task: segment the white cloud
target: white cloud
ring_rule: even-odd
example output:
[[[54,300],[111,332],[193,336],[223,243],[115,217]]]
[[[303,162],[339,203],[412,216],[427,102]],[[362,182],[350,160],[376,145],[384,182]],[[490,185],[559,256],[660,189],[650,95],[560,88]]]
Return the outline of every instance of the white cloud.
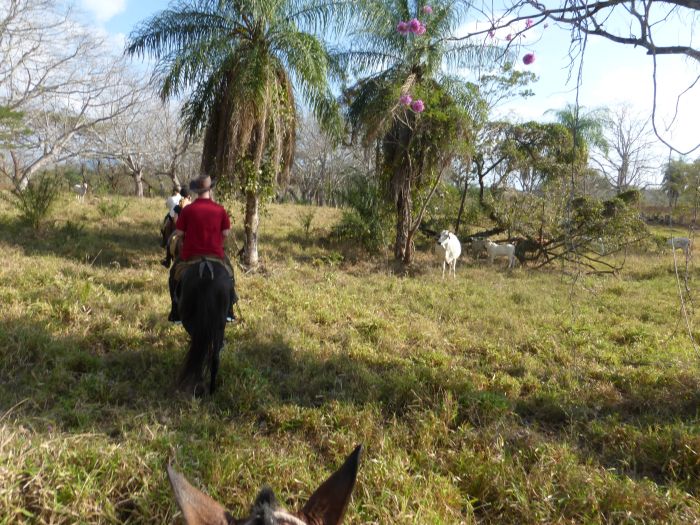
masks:
[[[81,0],[82,7],[94,15],[98,22],[105,22],[109,20],[126,9],[126,0]]]

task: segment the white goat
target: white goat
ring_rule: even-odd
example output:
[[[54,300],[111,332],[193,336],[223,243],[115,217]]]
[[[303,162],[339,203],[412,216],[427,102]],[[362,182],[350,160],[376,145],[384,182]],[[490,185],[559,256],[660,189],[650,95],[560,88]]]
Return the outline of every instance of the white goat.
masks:
[[[486,248],[490,263],[493,264],[495,257],[507,257],[509,261],[508,268],[514,267],[515,261],[515,246],[511,243],[499,245],[487,239],[486,244]]]
[[[442,277],[444,278],[446,268],[452,268],[453,278],[456,278],[456,263],[461,253],[461,244],[458,238],[452,233],[447,230],[443,230],[438,237],[437,244],[444,250],[443,271]]]
[[[671,249],[682,249],[685,255],[688,256],[690,252],[692,247],[692,243],[690,239],[686,237],[673,237],[667,240],[667,244],[673,248]]]
[[[78,184],[74,185],[72,189],[75,194],[76,192],[76,197],[78,201],[83,202],[88,189],[88,184],[85,182],[81,183],[83,184]]]

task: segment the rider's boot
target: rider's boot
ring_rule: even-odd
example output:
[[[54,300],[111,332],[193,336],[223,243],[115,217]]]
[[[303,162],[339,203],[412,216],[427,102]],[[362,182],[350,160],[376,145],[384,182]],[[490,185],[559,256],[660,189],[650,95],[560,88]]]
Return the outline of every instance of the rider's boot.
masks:
[[[227,315],[227,322],[235,322],[236,318],[234,311],[234,305],[238,300],[237,294],[236,294],[234,285],[233,287],[232,285],[230,293],[230,299],[229,312]]]
[[[176,288],[177,284],[171,271],[168,283],[169,287],[171,302],[171,310],[168,316],[168,321],[177,323],[181,322],[179,314],[176,293]]]

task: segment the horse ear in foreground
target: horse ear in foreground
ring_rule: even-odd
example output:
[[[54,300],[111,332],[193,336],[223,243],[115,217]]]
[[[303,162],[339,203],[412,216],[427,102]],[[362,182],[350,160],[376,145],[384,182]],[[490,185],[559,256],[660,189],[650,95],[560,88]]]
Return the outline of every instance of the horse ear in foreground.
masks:
[[[167,471],[177,502],[188,525],[341,525],[355,483],[361,450],[360,444],[348,457],[342,466],[317,488],[303,508],[297,512],[288,512],[279,506],[271,489],[265,488],[259,493],[247,518],[236,519],[220,504],[191,485],[187,480],[168,465]]]

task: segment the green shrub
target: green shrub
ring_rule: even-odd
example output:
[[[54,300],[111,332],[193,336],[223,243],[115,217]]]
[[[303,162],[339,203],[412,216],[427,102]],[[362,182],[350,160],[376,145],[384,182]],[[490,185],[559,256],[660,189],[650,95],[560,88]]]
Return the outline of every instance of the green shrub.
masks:
[[[310,233],[311,225],[316,214],[316,208],[309,207],[309,208],[302,211],[298,214],[298,218],[304,234],[307,239]]]
[[[58,198],[59,194],[60,182],[56,177],[48,174],[43,174],[30,181],[24,190],[15,189],[12,194],[13,195],[12,204],[18,211],[22,221],[28,224],[35,230],[39,229],[43,221],[47,218]]]
[[[110,219],[114,219],[120,216],[125,211],[129,204],[119,199],[104,198],[99,201],[97,205],[97,210],[102,218]]]
[[[333,229],[333,236],[339,239],[359,243],[368,253],[373,254],[377,253],[387,244],[388,234],[388,216],[383,206],[384,202],[381,195],[381,189],[375,180],[360,173],[351,178],[343,195],[343,199],[347,207],[344,211],[340,221]]]

